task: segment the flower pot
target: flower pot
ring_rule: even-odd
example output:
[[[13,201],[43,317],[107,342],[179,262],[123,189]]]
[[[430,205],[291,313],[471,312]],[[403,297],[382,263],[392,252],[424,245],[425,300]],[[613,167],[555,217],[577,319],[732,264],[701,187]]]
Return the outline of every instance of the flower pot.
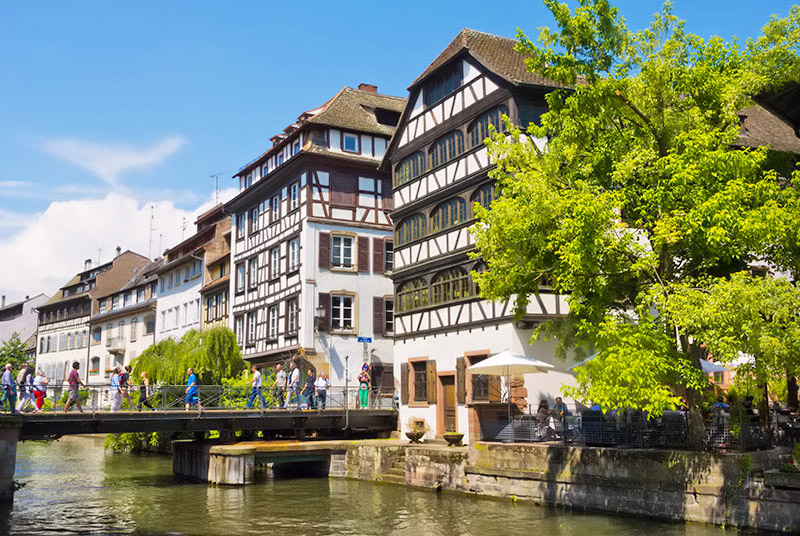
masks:
[[[409,439],[411,443],[420,443],[421,438],[423,437],[425,432],[423,431],[409,431],[405,433],[407,434],[406,435]]]
[[[442,435],[447,442],[449,446],[462,446],[461,442],[464,436],[464,433],[446,433]]]

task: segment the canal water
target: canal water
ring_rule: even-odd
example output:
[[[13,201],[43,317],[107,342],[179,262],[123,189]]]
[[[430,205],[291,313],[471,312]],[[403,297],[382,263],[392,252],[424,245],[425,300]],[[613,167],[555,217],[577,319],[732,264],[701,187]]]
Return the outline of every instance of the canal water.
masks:
[[[327,535],[501,535],[530,534],[552,536],[587,536],[657,534],[661,536],[718,536],[737,533],[706,526],[656,522],[639,518],[577,513],[521,503],[449,494],[441,494],[376,483],[320,478],[270,479],[261,471],[254,485],[236,489],[182,481],[172,476],[170,457],[150,455],[128,455],[105,453],[101,438],[69,437],[53,443],[29,442],[19,444],[15,478],[25,486],[17,491],[12,508],[0,509],[0,534],[26,535],[73,534],[221,535],[228,536],[252,534]]]

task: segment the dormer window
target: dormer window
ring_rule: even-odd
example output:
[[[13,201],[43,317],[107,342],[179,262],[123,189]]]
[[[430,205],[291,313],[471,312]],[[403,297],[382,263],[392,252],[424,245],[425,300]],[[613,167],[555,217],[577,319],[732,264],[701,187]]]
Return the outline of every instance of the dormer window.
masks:
[[[441,100],[458,90],[462,83],[463,76],[462,67],[462,63],[459,61],[454,65],[443,71],[438,75],[430,80],[424,87],[424,102],[426,107],[431,106]]]
[[[342,133],[342,147],[344,151],[349,152],[355,153],[359,153],[359,140],[357,135],[350,133]]]

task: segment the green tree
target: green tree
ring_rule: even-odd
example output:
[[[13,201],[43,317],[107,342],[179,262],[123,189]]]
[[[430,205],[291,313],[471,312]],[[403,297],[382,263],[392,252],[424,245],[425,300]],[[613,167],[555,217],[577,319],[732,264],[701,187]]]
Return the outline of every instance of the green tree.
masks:
[[[0,366],[5,366],[6,363],[11,363],[15,371],[19,371],[22,364],[27,362],[25,345],[21,339],[19,333],[13,332],[12,334],[0,347]]]
[[[676,289],[700,287],[745,269],[756,258],[796,272],[800,266],[800,199],[797,193],[800,175],[791,158],[780,158],[766,148],[741,148],[739,111],[752,104],[755,96],[800,79],[800,8],[794,7],[786,19],[771,18],[759,38],[742,44],[688,34],[667,3],[648,28],[631,33],[618,12],[605,0],[582,0],[574,11],[554,0],[544,0],[558,23],[558,31],[541,28],[537,46],[520,31],[517,51],[525,55],[527,67],[572,88],[547,94],[548,112],[523,132],[510,126],[510,136],[494,134],[488,145],[496,167],[492,172],[501,194],[488,210],[475,206],[479,224],[473,227],[478,256],[486,260],[488,271],[474,275],[484,297],[499,300],[514,299],[519,314],[544,283],[568,297],[569,315],[539,326],[533,337],[557,336],[560,355],[573,347],[579,356],[598,349],[599,355],[577,371],[577,385],[566,393],[596,402],[606,409],[617,407],[643,408],[654,414],[675,406],[684,395],[690,407],[691,441],[697,445],[701,437],[700,392],[706,380],[700,370],[701,347],[677,309],[664,306]]]
[[[204,331],[194,329],[186,332],[179,341],[169,338],[152,345],[131,363],[135,377],[139,376],[142,371],[146,371],[151,381],[167,384],[180,384],[186,380],[186,370],[191,367],[197,374],[199,383],[219,385],[223,378],[235,378],[246,366],[234,334],[228,327],[218,326]]]

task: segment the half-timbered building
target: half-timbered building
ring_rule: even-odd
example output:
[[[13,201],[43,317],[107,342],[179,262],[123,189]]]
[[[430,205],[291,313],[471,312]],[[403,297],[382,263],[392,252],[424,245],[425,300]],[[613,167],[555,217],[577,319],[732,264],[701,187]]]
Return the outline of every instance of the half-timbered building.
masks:
[[[344,385],[348,362],[351,382],[363,362],[372,363],[374,385],[392,385],[392,334],[393,292],[388,273],[392,271],[391,181],[388,173],[377,171],[406,100],[377,93],[377,87],[362,83],[357,90],[345,87],[323,105],[300,115],[296,122],[271,139],[273,146],[237,173],[241,192],[225,206],[233,217],[231,294],[232,298],[231,323],[242,346],[245,359],[262,366],[294,358],[305,367],[328,373],[333,385]]]
[[[573,381],[564,364],[555,358],[554,345],[546,342],[528,343],[535,323],[566,313],[565,297],[543,292],[533,299],[520,323],[513,320],[512,303],[482,301],[470,272],[486,269],[482,261],[469,258],[475,244],[468,228],[474,223],[474,205],[489,206],[497,193],[488,173],[492,166],[485,143],[491,124],[502,131],[504,114],[515,124],[528,125],[546,109],[544,96],[558,85],[526,69],[522,57],[513,50],[515,41],[465,28],[409,87],[409,98],[381,168],[393,172],[394,272],[395,295],[394,338],[395,374],[400,386],[400,422],[404,429],[425,420],[433,436],[450,431],[464,433],[469,440],[479,439],[481,418],[494,412],[506,415],[501,403],[504,389],[499,378],[469,374],[467,367],[505,349],[543,360],[556,366],[551,373],[525,376],[523,386],[512,381],[511,399],[520,409],[558,395],[561,385]]]

